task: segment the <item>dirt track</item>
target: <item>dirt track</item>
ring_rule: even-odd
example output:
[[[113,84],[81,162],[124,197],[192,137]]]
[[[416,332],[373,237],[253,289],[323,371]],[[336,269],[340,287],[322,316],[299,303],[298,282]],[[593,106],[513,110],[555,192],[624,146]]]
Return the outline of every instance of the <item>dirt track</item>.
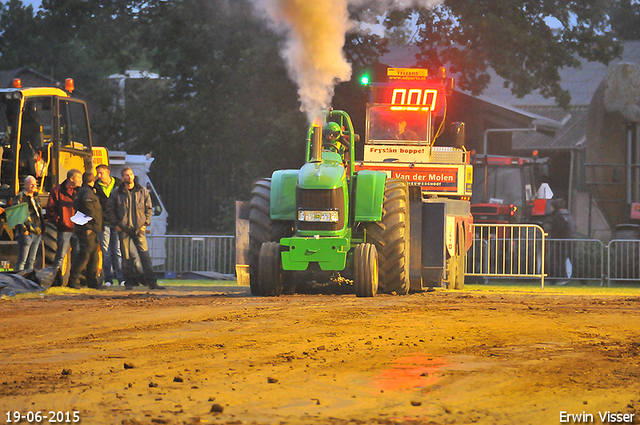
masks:
[[[219,292],[174,290],[155,292],[113,290],[38,299],[0,301],[0,422],[7,421],[7,411],[42,411],[47,425],[50,412],[78,412],[82,424],[238,424],[242,423],[273,424],[551,424],[564,423],[561,414],[593,414],[594,423],[602,423],[597,412],[633,413],[633,423],[640,423],[640,296],[567,296],[544,293],[516,294],[441,291],[403,297],[385,296],[362,300],[351,296],[300,295],[277,298],[252,298],[244,287],[219,287]]]

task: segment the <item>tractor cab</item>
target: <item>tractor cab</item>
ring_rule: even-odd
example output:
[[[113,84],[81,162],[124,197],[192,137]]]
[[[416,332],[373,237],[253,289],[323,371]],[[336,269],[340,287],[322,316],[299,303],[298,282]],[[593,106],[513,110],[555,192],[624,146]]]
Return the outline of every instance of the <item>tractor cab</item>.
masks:
[[[0,89],[0,207],[6,207],[11,205],[13,197],[21,190],[21,183],[28,174],[34,176],[38,182],[38,190],[40,201],[44,204],[51,189],[66,179],[66,174],[70,169],[90,170],[92,165],[92,146],[86,104],[79,100],[70,98],[70,92],[73,88],[70,83],[65,90],[51,87],[23,88],[19,80],[14,80],[12,88]]]

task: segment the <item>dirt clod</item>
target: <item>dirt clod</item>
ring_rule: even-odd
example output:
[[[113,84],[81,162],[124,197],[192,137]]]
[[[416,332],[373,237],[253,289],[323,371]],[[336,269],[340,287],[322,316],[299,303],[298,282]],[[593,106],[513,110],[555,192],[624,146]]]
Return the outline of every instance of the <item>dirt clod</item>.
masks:
[[[210,413],[222,413],[224,409],[224,408],[222,405],[218,404],[213,404],[210,410]]]

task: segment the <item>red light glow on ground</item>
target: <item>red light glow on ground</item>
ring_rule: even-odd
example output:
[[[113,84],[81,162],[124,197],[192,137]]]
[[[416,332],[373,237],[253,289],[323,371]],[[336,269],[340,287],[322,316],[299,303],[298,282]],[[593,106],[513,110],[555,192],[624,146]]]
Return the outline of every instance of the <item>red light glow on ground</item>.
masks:
[[[391,367],[380,372],[373,382],[378,389],[386,391],[407,391],[419,387],[426,387],[437,383],[440,379],[437,372],[450,364],[440,357],[430,357],[418,355],[414,356],[400,358],[393,361]]]

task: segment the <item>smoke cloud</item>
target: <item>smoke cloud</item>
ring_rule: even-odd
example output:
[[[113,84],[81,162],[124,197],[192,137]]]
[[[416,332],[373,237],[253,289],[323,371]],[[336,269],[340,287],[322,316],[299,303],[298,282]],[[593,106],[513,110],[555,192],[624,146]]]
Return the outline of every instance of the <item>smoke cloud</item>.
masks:
[[[319,110],[329,108],[336,83],[350,80],[352,70],[343,53],[346,32],[356,25],[349,20],[348,4],[361,5],[366,4],[370,14],[379,16],[391,9],[400,9],[412,6],[432,7],[443,0],[302,0],[255,0],[259,10],[269,18],[276,30],[286,33],[286,41],[281,53],[285,61],[291,78],[298,85],[302,111],[307,114],[310,123]]]
[[[347,0],[259,0],[258,3],[272,21],[277,30],[286,31],[287,35],[286,43],[281,53],[286,63],[291,78],[298,85],[302,111],[306,113],[310,122],[316,113],[330,104],[336,82],[347,81],[351,75],[351,67],[344,56],[342,49],[345,41],[345,34],[351,27],[348,17]]]

